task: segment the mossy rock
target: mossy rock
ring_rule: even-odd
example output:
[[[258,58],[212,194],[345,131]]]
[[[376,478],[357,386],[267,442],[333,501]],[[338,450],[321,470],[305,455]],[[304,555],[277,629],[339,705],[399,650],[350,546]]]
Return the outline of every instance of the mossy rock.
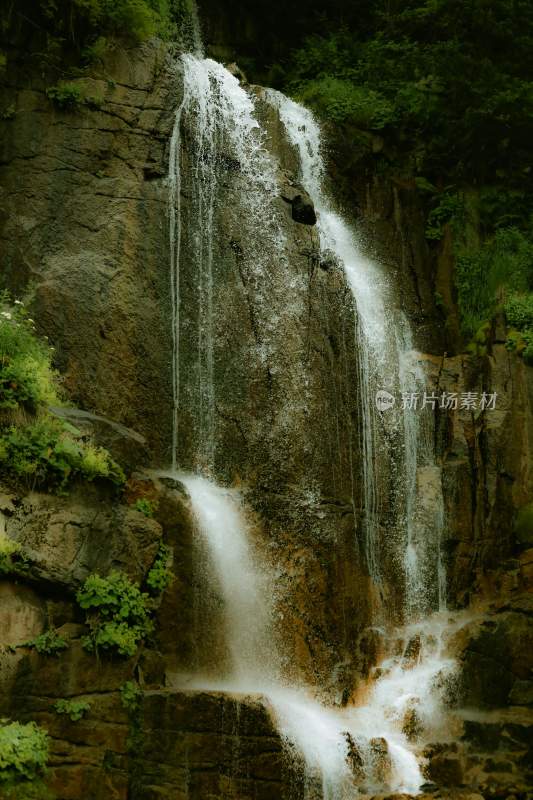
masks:
[[[529,503],[520,509],[517,515],[514,528],[516,538],[519,544],[523,546],[529,546],[533,545],[533,503]]]

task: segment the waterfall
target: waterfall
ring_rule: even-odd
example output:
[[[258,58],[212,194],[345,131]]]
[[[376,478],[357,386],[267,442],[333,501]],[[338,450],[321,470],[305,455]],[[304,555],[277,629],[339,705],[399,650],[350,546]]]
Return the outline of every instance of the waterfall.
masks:
[[[445,722],[441,714],[441,692],[445,690],[445,679],[453,673],[454,662],[446,656],[446,638],[454,633],[445,616],[414,624],[397,633],[392,648],[396,653],[380,665],[380,677],[369,682],[360,704],[343,708],[332,708],[321,703],[312,687],[290,685],[282,678],[272,623],[272,599],[275,587],[268,570],[251,546],[251,532],[242,500],[236,491],[222,488],[202,477],[174,474],[185,486],[189,494],[197,532],[207,546],[223,603],[225,637],[231,660],[229,675],[221,670],[219,680],[197,676],[188,682],[188,687],[260,694],[271,709],[279,731],[296,758],[304,761],[306,786],[312,792],[318,787],[322,800],[349,800],[356,790],[375,792],[382,791],[416,793],[423,782],[420,766],[409,738],[411,728],[424,729],[426,742],[441,734]]]
[[[216,224],[221,190],[229,170],[239,192],[248,268],[254,303],[268,308],[268,259],[286,260],[283,238],[272,202],[277,190],[275,162],[265,150],[265,134],[256,118],[253,98],[222,65],[202,57],[196,45],[193,53],[182,56],[179,66],[183,79],[183,96],[176,111],[170,146],[168,185],[171,275],[173,366],[173,476],[182,481],[189,493],[196,534],[206,548],[223,610],[223,630],[230,666],[221,663],[217,679],[194,678],[199,687],[262,694],[290,751],[305,765],[306,798],[320,796],[325,800],[349,800],[357,790],[417,792],[423,780],[414,745],[410,742],[409,723],[433,735],[439,724],[439,690],[454,666],[445,656],[445,630],[435,618],[423,617],[443,604],[443,592],[433,588],[442,584],[438,541],[443,522],[439,472],[433,460],[431,417],[419,418],[398,407],[388,418],[375,406],[376,391],[419,391],[426,377],[413,349],[409,327],[390,303],[390,288],[379,266],[363,256],[352,230],[336,212],[326,192],[320,130],[310,112],[277,92],[266,92],[300,157],[301,181],[316,206],[322,251],[332,252],[343,269],[354,300],[359,392],[363,495],[360,502],[368,570],[377,585],[384,581],[382,555],[388,547],[406,584],[407,628],[392,635],[391,656],[360,691],[356,703],[345,708],[330,707],[321,700],[320,687],[289,684],[283,677],[274,621],[275,587],[269,567],[253,547],[253,533],[240,495],[213,482],[221,456],[217,451],[217,249]],[[397,518],[393,531],[384,530],[382,484],[394,467],[394,478],[404,472],[397,495]],[[432,488],[431,509],[425,508],[418,495],[422,479]],[[194,279],[184,286],[183,259],[194,259]],[[182,338],[186,335],[194,344],[186,362]],[[257,345],[262,357],[269,350],[268,334]],[[392,439],[401,442],[394,464]],[[176,473],[177,465],[195,474]]]
[[[273,218],[268,217],[268,205],[275,187],[275,167],[263,147],[262,132],[255,117],[253,100],[241,87],[237,79],[219,63],[190,54],[184,54],[180,64],[183,76],[183,98],[176,111],[170,146],[168,183],[169,194],[173,363],[173,402],[172,465],[176,469],[181,414],[186,414],[195,439],[191,468],[209,474],[214,472],[216,452],[216,416],[214,262],[216,200],[227,169],[238,170],[246,211],[245,228],[250,231],[248,256],[253,260],[256,275],[261,275],[264,259],[264,241],[254,247],[254,229],[263,228],[272,248],[279,246]],[[197,318],[182,319],[182,289],[180,276],[183,254],[183,212],[181,199],[184,171],[188,175],[189,215],[194,221],[192,243],[197,283],[190,288],[190,314],[195,313]],[[180,384],[181,358],[180,338],[184,327],[188,330],[195,325],[196,357],[185,387]],[[182,142],[185,127],[191,145],[185,171],[182,162]]]
[[[400,413],[395,409],[381,413],[376,407],[376,391],[383,390],[404,396],[410,393],[422,395],[426,387],[426,377],[421,367],[412,358],[414,351],[409,323],[403,314],[392,306],[391,290],[379,266],[364,256],[351,229],[334,209],[324,189],[325,169],[320,128],[310,111],[277,91],[267,90],[267,96],[278,112],[289,140],[299,154],[301,182],[312,198],[316,209],[322,251],[333,253],[343,268],[352,294],[356,317],[355,331],[358,359],[358,387],[361,410],[361,438],[365,547],[370,575],[378,585],[382,579],[380,553],[384,551],[380,541],[380,476],[393,470],[398,485],[396,515],[398,522],[399,545],[391,540],[390,546],[397,546],[396,561],[405,578],[406,618],[411,620],[443,607],[443,579],[441,559],[441,533],[443,525],[442,497],[440,471],[434,463],[433,419],[426,414],[404,407]],[[417,505],[417,478],[421,469],[433,469],[434,489],[432,500],[437,509],[430,526],[420,527],[421,510]],[[399,427],[402,442],[398,453],[387,447],[387,432],[396,434]]]
[[[202,538],[208,549],[224,605],[225,639],[231,659],[230,682],[241,691],[250,690],[256,692],[258,687],[266,687],[276,674],[271,625],[271,586],[268,582],[268,571],[254,557],[250,542],[250,536],[240,496],[237,492],[222,488],[202,477],[178,474],[178,478],[187,488],[194,513],[197,532]]]

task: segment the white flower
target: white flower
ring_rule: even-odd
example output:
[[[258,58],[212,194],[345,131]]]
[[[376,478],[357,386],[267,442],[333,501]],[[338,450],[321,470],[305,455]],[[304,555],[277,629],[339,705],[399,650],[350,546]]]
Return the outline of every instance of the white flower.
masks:
[[[1,312],[1,316],[2,316],[10,321],[12,317],[11,313],[7,312]]]
[[[34,320],[30,318],[27,319],[28,323],[33,324],[34,324]]]
[[[19,300],[15,300],[14,303],[16,305],[24,305],[22,301]]]

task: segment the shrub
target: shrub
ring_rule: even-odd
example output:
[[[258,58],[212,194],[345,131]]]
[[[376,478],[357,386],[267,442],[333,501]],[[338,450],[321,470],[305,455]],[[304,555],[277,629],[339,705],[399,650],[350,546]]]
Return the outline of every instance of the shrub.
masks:
[[[20,545],[16,542],[12,540],[4,533],[0,533],[0,575],[17,574],[24,574],[27,570],[27,559]]]
[[[509,298],[505,305],[505,312],[508,322],[519,330],[533,327],[533,294],[520,296],[516,295]]]
[[[425,234],[427,239],[432,240],[437,240],[442,237],[444,225],[449,223],[460,224],[464,221],[464,202],[461,196],[457,194],[445,192],[438,199],[437,205],[430,211],[427,222]]]
[[[74,478],[80,478],[91,481],[97,478],[106,479],[117,485],[121,485],[125,479],[124,473],[114,461],[106,450],[84,442],[79,439],[60,421],[48,415],[26,425],[12,426],[0,432],[0,473],[21,479],[28,485],[56,489],[63,493]]]
[[[153,565],[148,573],[146,581],[148,587],[153,595],[161,595],[174,578],[168,566],[171,552],[169,547],[165,545],[161,545]]]
[[[141,592],[139,586],[122,573],[115,571],[105,578],[95,574],[89,576],[77,594],[77,600],[81,608],[87,612],[87,621],[91,630],[90,635],[84,639],[84,646],[89,650],[105,650],[117,653],[122,656],[133,656],[140,642],[154,628],[149,616],[150,606],[149,596],[145,593]]]
[[[124,709],[130,713],[134,713],[138,709],[141,697],[142,697],[142,691],[136,683],[132,681],[126,681],[120,688],[121,703]]]
[[[348,80],[327,76],[304,83],[295,91],[301,101],[317,109],[321,115],[330,120],[341,123],[346,122],[365,129],[380,129],[393,120],[394,116],[391,104],[377,91],[356,85]]]
[[[60,636],[55,629],[50,629],[26,644],[27,647],[35,648],[36,651],[41,654],[52,655],[56,655],[68,648],[68,644],[64,637]]]
[[[463,332],[467,335],[473,335],[480,326],[492,316],[503,300],[507,319],[515,327],[525,326],[525,316],[531,315],[527,308],[530,302],[528,293],[533,284],[533,243],[527,235],[515,228],[501,228],[479,248],[458,248],[455,279]]]
[[[90,703],[83,701],[64,699],[60,699],[54,704],[53,708],[58,715],[67,714],[72,722],[75,722],[80,720],[86,715],[90,709]]]
[[[25,724],[14,722],[10,723],[5,719],[0,721],[0,785],[22,779],[33,780],[39,777],[44,771],[48,756],[48,738],[47,733],[33,722]]]
[[[19,301],[11,302],[7,293],[0,295],[0,409],[16,409],[21,408],[34,414],[39,408],[59,403],[56,372],[52,368],[52,348],[35,336],[33,320],[29,319],[23,304]]]
[[[77,84],[69,83],[61,83],[46,89],[46,94],[53,104],[63,111],[75,109],[84,103],[85,97],[81,89]]]

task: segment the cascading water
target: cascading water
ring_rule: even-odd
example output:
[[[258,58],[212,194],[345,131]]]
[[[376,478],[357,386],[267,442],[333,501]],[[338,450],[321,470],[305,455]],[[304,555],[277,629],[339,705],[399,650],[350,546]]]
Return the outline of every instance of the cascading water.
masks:
[[[208,550],[224,608],[226,646],[229,652],[229,673],[221,673],[216,687],[232,691],[259,692],[270,705],[281,734],[304,762],[307,790],[327,800],[348,800],[357,789],[417,792],[423,777],[405,724],[408,713],[429,732],[438,720],[438,695],[434,686],[452,666],[443,654],[442,638],[423,625],[396,635],[405,639],[398,655],[381,665],[381,675],[369,683],[365,695],[356,706],[330,709],[318,700],[319,688],[288,685],[283,681],[272,623],[273,586],[267,569],[252,549],[250,532],[239,496],[203,477],[178,474],[189,492],[197,530]],[[176,113],[170,148],[169,183],[174,405],[172,455],[175,470],[180,443],[180,421],[184,415],[193,433],[192,456],[179,466],[211,476],[215,471],[217,437],[215,348],[216,298],[215,220],[218,194],[225,170],[232,168],[245,208],[250,262],[258,299],[267,276],[268,257],[284,258],[283,243],[274,212],[269,212],[276,185],[276,165],[264,149],[264,136],[255,117],[253,99],[221,64],[202,58],[197,54],[182,57],[184,93]],[[382,580],[380,561],[380,472],[390,466],[381,452],[387,426],[376,411],[374,401],[376,389],[408,391],[422,380],[419,365],[410,361],[411,346],[408,327],[400,327],[387,301],[387,284],[379,269],[361,255],[350,229],[332,209],[323,187],[324,170],[319,129],[309,112],[276,92],[267,93],[299,154],[303,183],[315,202],[323,250],[331,250],[342,264],[354,298],[358,352],[358,387],[361,399],[361,440],[365,542],[369,571],[377,584]],[[407,582],[407,608],[412,618],[428,611],[428,583],[435,578],[433,544],[426,544],[417,495],[420,466],[429,474],[434,466],[428,437],[421,438],[421,426],[402,413],[403,466],[410,473],[399,495],[403,503],[402,548],[396,553]],[[184,319],[180,275],[183,253],[183,213],[181,197],[186,188],[197,281],[189,290],[188,318]],[[180,381],[182,361],[181,334],[195,327],[195,358],[187,364],[186,380]],[[262,237],[256,243],[253,232],[260,228]]]
[[[402,394],[402,399],[411,394],[422,396],[425,390],[425,375],[420,365],[413,358],[412,334],[404,314],[393,308],[390,296],[391,289],[378,266],[363,256],[352,232],[340,215],[335,212],[324,188],[325,169],[320,129],[311,112],[279,92],[268,90],[267,96],[278,111],[289,140],[299,153],[301,181],[313,200],[316,209],[322,250],[332,251],[343,267],[352,293],[356,315],[356,334],[358,358],[358,388],[361,406],[361,439],[362,445],[365,543],[370,575],[377,584],[382,579],[379,561],[380,516],[379,475],[390,471],[395,460],[398,506],[395,510],[400,519],[397,563],[405,577],[407,621],[443,607],[443,596],[440,540],[443,520],[440,472],[434,463],[433,418],[406,405],[400,414],[392,408],[387,419],[376,410],[376,390]],[[422,511],[417,505],[417,480],[420,468],[432,470],[433,486],[432,505],[438,510],[432,516],[430,525],[421,526]],[[400,429],[400,449],[394,457],[384,446],[387,430]],[[435,585],[439,587],[435,598]]]
[[[170,145],[169,186],[172,322],[173,344],[173,427],[172,458],[175,469],[179,438],[180,414],[187,413],[189,426],[194,428],[194,454],[190,467],[211,475],[214,468],[216,444],[216,390],[214,354],[214,273],[215,207],[218,193],[228,167],[238,169],[246,204],[246,224],[251,231],[261,226],[272,248],[277,246],[273,222],[265,213],[265,200],[272,196],[275,183],[274,166],[262,146],[262,138],[251,97],[240,87],[238,80],[217,62],[186,53],[181,60],[183,79],[183,98],[176,112]],[[182,255],[182,215],[183,167],[181,159],[183,128],[186,123],[191,131],[190,162],[187,166],[190,217],[195,220],[193,242],[197,281],[191,292],[190,302],[194,304],[196,320],[182,320],[180,274]],[[181,349],[180,342],[183,325],[189,328],[196,324],[196,357],[186,384],[180,386]],[[249,238],[250,257],[254,257],[256,271],[260,273],[263,259],[260,250],[253,247],[254,238],[252,234]]]

